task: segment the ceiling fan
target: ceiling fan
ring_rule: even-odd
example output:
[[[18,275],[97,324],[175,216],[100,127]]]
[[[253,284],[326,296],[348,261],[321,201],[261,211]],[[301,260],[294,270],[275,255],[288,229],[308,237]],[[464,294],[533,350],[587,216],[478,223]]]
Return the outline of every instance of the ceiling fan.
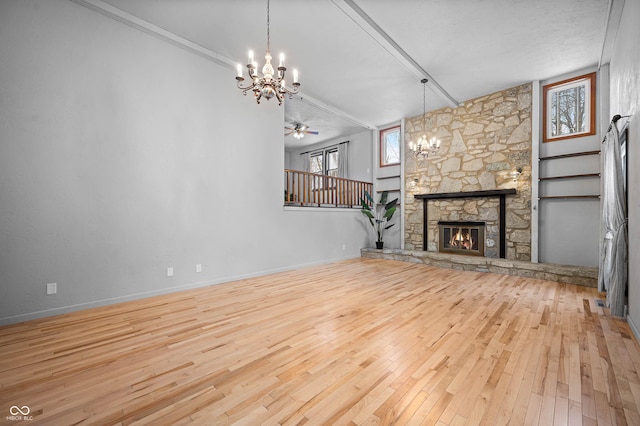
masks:
[[[309,127],[300,123],[295,123],[293,127],[285,127],[286,132],[285,135],[286,136],[293,134],[293,137],[297,139],[302,139],[307,134],[317,135],[320,133],[317,131],[313,131],[307,130]]]

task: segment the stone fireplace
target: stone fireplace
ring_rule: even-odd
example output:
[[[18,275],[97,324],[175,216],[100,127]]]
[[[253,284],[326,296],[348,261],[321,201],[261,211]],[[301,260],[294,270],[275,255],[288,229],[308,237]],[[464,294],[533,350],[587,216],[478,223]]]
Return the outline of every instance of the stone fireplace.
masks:
[[[439,252],[480,256],[484,256],[485,240],[484,234],[485,226],[485,222],[438,221],[439,235]]]
[[[418,158],[407,149],[404,153],[404,249],[439,252],[442,240],[437,222],[484,222],[484,257],[531,261],[531,154],[532,134],[531,123],[532,101],[532,84],[526,84],[467,101],[455,108],[444,108],[426,113],[424,120],[422,115],[405,119],[405,143],[416,140],[426,130],[426,137],[434,136],[441,140],[441,148],[436,154],[425,158]],[[512,173],[516,170],[523,172],[514,179]]]

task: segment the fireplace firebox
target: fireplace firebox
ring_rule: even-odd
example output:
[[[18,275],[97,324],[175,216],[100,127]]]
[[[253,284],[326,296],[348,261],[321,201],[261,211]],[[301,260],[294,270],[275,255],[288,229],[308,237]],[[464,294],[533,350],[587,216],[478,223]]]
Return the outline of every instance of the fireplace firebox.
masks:
[[[480,222],[438,221],[439,233],[439,252],[462,254],[480,256],[484,256],[485,238],[485,222]]]

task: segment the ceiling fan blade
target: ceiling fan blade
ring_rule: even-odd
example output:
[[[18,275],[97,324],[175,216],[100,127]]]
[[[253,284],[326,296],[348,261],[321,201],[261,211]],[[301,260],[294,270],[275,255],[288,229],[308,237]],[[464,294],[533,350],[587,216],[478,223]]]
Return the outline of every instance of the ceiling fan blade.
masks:
[[[285,126],[284,128],[288,130],[295,131],[296,129],[294,128]]]
[[[290,135],[294,133],[294,131],[291,131],[284,134],[284,136],[286,136]]]
[[[320,133],[317,131],[304,131],[304,133],[315,135],[317,135]]]

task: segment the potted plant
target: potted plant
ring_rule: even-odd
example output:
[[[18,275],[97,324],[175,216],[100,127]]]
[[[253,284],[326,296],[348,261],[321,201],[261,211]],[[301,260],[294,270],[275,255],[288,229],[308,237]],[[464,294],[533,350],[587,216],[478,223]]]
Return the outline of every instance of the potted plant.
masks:
[[[392,218],[397,208],[398,197],[387,203],[388,195],[387,191],[383,191],[381,194],[379,203],[375,203],[375,202],[369,193],[365,190],[365,195],[366,199],[361,199],[362,210],[361,211],[368,219],[377,234],[376,249],[382,249],[384,244],[383,239],[383,235],[384,231],[394,226],[394,224],[388,224]]]

